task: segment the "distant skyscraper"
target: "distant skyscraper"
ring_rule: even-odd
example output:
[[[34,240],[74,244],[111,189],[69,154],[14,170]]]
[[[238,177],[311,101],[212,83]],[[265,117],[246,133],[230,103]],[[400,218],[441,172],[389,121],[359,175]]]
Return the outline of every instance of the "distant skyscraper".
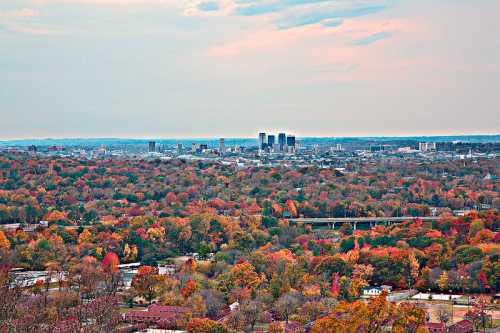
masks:
[[[286,134],[284,133],[279,133],[278,138],[278,140],[279,150],[282,151],[284,150],[286,143]]]
[[[342,144],[338,143],[334,146],[330,147],[330,152],[340,152],[344,150]]]
[[[287,145],[290,149],[290,147],[295,147],[296,139],[295,141],[295,136],[288,136],[286,139]]]
[[[149,144],[149,152],[155,152],[156,150],[156,142],[154,141],[150,141]]]
[[[106,150],[105,146],[101,144],[97,152],[98,152],[99,155],[104,155],[106,154]]]
[[[423,152],[432,151],[436,150],[436,143],[434,142],[420,142],[419,145],[419,150]]]
[[[266,143],[266,133],[262,133],[264,132],[260,133],[259,134],[258,141],[259,145],[259,149],[265,149]]]
[[[270,149],[272,149],[275,143],[275,135],[269,135],[268,138],[268,145]]]
[[[183,152],[183,147],[182,143],[178,143],[177,146],[177,153],[180,154]]]
[[[224,138],[220,138],[219,141],[219,153],[221,156],[225,154],[226,150],[225,146],[225,142]]]

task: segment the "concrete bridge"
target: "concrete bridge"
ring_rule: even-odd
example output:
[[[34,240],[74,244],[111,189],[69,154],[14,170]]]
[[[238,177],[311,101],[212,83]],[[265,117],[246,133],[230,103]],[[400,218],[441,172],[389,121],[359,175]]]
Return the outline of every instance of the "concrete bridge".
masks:
[[[336,225],[341,225],[347,223],[351,224],[355,231],[358,223],[365,224],[369,224],[370,228],[371,228],[378,224],[382,224],[386,226],[407,221],[413,221],[418,219],[424,221],[434,221],[440,219],[437,216],[433,217],[424,217],[365,217],[343,218],[295,218],[289,219],[289,221],[300,222],[305,224],[309,224],[315,226],[327,226],[334,231]]]
[[[49,225],[37,224],[26,224],[22,225],[19,223],[15,223],[11,224],[6,224],[0,225],[0,230],[9,231],[14,231],[20,228],[22,228],[24,232],[31,233],[35,232],[36,228],[38,227],[47,228],[48,226]],[[72,225],[68,226],[60,226],[66,229],[71,229],[76,230],[81,227],[84,229],[88,229],[92,227],[91,225]]]

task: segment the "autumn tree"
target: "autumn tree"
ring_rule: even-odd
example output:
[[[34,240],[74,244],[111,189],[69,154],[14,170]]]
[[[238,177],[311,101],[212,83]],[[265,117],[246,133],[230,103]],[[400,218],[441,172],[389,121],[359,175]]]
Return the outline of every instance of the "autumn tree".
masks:
[[[221,323],[211,320],[207,318],[195,318],[190,321],[185,330],[189,333],[229,333],[228,329]]]
[[[392,328],[392,333],[418,333],[426,331],[425,326],[425,322],[426,314],[424,310],[413,303],[403,302],[398,305],[396,309],[395,316]]]
[[[137,274],[134,275],[131,285],[137,296],[143,297],[151,304],[152,300],[157,297],[161,295],[164,291],[166,286],[166,277],[159,274],[157,268],[149,266],[141,266],[138,270]]]
[[[255,272],[255,269],[251,263],[244,261],[246,262],[239,263],[235,265],[231,268],[231,278],[235,286],[240,287],[247,287],[253,289],[259,286],[262,282],[262,278]]]
[[[108,252],[104,257],[101,264],[103,270],[107,293],[114,295],[121,281],[121,274],[118,267],[119,263],[119,259],[115,252]]]

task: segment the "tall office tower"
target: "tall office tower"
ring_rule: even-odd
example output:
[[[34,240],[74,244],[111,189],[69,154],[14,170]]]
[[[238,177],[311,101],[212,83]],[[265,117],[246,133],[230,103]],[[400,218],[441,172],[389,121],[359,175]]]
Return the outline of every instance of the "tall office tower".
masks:
[[[284,150],[286,143],[286,134],[284,133],[279,133],[278,137],[278,141],[279,149],[280,151],[284,151]]]
[[[224,138],[220,138],[219,141],[219,153],[222,157],[225,154],[226,150],[225,146],[225,142]]]
[[[183,147],[182,143],[178,143],[177,146],[177,153],[180,154],[183,152]]]
[[[104,155],[106,154],[106,150],[105,146],[101,144],[98,150],[97,151],[98,154],[100,155]]]
[[[419,150],[423,152],[432,151],[436,150],[436,143],[434,142],[420,142],[419,145]]]
[[[259,149],[265,149],[266,143],[266,133],[262,133],[264,132],[260,133],[259,134],[258,141],[259,145]]]
[[[269,135],[268,138],[268,145],[271,149],[274,146],[275,142],[275,135]]]
[[[196,153],[198,146],[196,143],[192,143],[191,150],[192,153]]]
[[[286,148],[287,152],[292,153],[294,153],[296,148],[295,146],[296,144],[295,136],[288,136],[286,139],[287,145],[286,143]]]
[[[155,152],[156,150],[156,142],[154,141],[150,141],[149,144],[149,152]]]
[[[330,147],[330,151],[331,153],[336,152],[340,152],[344,150],[343,146],[341,145],[343,144],[338,143],[334,146]]]

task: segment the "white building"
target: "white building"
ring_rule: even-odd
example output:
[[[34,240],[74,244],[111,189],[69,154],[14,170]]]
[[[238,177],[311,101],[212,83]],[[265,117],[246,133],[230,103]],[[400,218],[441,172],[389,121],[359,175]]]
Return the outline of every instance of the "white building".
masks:
[[[371,286],[363,289],[363,295],[366,296],[377,296],[381,294],[384,290],[391,294],[392,290],[392,286],[383,285],[381,286]]]
[[[421,152],[434,151],[436,150],[436,143],[434,142],[420,142],[419,145],[419,149]]]

